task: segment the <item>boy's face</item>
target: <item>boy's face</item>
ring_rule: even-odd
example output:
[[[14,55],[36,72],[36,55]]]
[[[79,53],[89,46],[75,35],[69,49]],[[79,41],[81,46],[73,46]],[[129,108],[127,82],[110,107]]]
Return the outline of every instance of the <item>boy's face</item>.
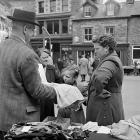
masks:
[[[65,71],[64,76],[63,74],[63,79],[66,84],[68,84],[72,85],[74,83],[75,79],[70,72],[71,71]]]

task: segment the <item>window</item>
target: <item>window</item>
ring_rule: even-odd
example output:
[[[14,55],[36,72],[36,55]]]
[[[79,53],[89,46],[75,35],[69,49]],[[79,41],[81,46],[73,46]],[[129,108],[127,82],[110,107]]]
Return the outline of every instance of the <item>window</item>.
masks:
[[[50,12],[56,12],[56,0],[50,0]]]
[[[44,21],[38,21],[39,25],[40,23],[39,30],[39,34],[42,34],[42,26],[44,26]]]
[[[91,41],[92,39],[92,28],[85,28],[84,33],[84,41]]]
[[[68,0],[62,0],[62,11],[68,11]]]
[[[47,24],[47,29],[50,34],[53,34],[53,22],[52,21],[48,21]]]
[[[86,17],[90,17],[92,12],[91,7],[92,6],[85,6],[84,9],[84,16]]]
[[[68,19],[65,19],[61,21],[62,25],[62,33],[68,33]]]
[[[131,59],[140,59],[140,46],[133,46],[132,49],[132,56],[133,58]]]
[[[59,34],[59,21],[57,20],[58,21],[54,21],[54,34]]]
[[[44,13],[44,1],[40,1],[39,3],[38,1],[38,6],[39,10],[38,8],[39,13]]]
[[[114,4],[110,3],[108,4],[107,5],[107,15],[109,16],[114,15],[114,8],[115,10]]]
[[[59,34],[59,21],[57,20],[53,21],[47,21],[47,29],[50,34]]]
[[[106,26],[105,29],[105,34],[110,34],[108,35],[114,36],[115,34],[115,27],[113,26]]]

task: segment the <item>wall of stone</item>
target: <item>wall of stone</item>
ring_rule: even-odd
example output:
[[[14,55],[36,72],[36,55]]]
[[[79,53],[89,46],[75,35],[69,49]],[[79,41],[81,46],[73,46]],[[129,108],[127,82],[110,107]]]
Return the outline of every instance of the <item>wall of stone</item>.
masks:
[[[73,37],[78,36],[80,38],[79,43],[82,43],[84,39],[83,37],[84,33],[84,28],[87,27],[92,27],[93,29],[93,37],[94,35],[96,36],[101,35],[105,33],[105,26],[115,26],[115,38],[118,43],[127,43],[127,19],[108,19],[92,20],[87,20],[89,19],[82,21],[74,21],[73,24]]]
[[[17,8],[30,11],[34,11],[35,13],[35,0],[21,0],[19,1],[15,0],[11,0],[8,2],[12,5],[13,9],[16,8]]]

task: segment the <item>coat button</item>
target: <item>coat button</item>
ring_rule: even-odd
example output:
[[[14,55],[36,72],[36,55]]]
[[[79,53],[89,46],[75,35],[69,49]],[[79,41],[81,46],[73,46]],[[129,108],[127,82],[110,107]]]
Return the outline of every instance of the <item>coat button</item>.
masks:
[[[106,119],[106,116],[102,117],[105,119]]]

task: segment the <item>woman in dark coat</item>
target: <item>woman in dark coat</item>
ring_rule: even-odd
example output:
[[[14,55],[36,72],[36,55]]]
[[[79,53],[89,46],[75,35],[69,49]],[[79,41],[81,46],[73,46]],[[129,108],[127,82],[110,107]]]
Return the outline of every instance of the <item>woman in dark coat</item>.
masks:
[[[88,101],[86,113],[87,118],[86,119],[87,123],[89,121],[98,122],[98,125],[104,125],[102,126],[110,125],[115,122],[117,122],[122,119],[124,119],[124,113],[123,109],[122,96],[121,92],[123,79],[123,71],[122,64],[120,60],[115,51],[116,44],[115,40],[111,37],[106,35],[100,37],[93,40],[95,51],[95,57],[99,58],[100,59],[100,63],[99,64],[93,73],[91,77],[91,79],[89,83],[88,97]]]

